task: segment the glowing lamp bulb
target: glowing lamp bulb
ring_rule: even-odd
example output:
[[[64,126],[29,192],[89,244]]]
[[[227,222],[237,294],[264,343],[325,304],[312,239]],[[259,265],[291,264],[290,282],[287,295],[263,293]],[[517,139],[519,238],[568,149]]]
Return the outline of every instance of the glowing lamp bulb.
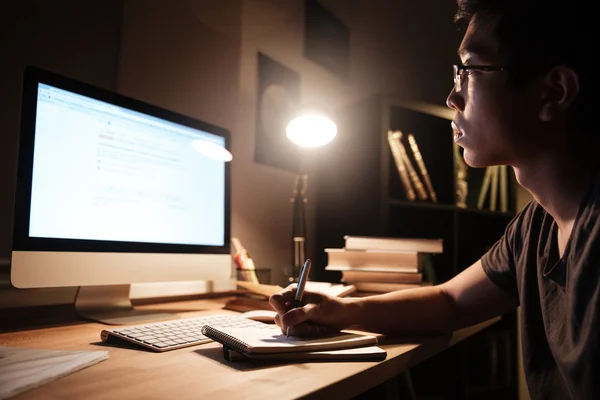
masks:
[[[333,121],[323,115],[313,114],[307,114],[295,118],[287,124],[286,133],[287,137],[295,144],[302,147],[318,147],[326,144],[332,141],[335,137],[337,133],[337,127]]]

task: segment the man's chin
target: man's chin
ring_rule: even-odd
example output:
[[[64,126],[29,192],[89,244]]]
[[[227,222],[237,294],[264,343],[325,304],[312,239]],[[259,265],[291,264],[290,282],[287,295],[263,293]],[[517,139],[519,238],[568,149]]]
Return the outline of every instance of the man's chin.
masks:
[[[464,161],[469,167],[474,168],[484,168],[489,166],[496,165],[495,163],[491,162],[492,161],[484,158],[485,157],[478,156],[469,151],[465,149],[463,156]]]

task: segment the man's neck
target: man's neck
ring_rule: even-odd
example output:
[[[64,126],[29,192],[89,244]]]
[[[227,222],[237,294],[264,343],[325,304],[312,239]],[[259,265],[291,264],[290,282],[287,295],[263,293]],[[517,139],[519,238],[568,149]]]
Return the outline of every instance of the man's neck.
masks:
[[[590,182],[599,162],[582,154],[580,157],[571,157],[551,155],[546,155],[527,165],[514,168],[516,177],[520,185],[530,192],[533,197],[555,220],[562,231],[569,230],[575,220],[581,202],[589,187]]]

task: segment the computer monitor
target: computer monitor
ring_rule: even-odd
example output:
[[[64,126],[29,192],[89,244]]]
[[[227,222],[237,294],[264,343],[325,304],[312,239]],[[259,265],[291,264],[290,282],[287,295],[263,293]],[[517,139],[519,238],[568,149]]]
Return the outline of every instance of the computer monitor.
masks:
[[[74,307],[84,317],[112,324],[121,324],[172,318],[172,315],[149,313],[133,308],[128,294],[132,283],[233,279],[230,249],[230,172],[229,161],[230,136],[226,129],[34,67],[27,67],[24,73],[11,265],[11,283],[18,288],[79,287]]]

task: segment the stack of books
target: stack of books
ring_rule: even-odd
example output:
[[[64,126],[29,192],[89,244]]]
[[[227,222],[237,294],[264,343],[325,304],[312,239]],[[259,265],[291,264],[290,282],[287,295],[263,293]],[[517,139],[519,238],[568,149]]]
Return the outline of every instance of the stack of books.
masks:
[[[325,269],[331,271],[340,271],[342,275],[342,282],[354,286],[360,293],[383,293],[403,289],[432,285],[431,281],[424,279],[424,271],[431,262],[431,255],[443,252],[443,239],[423,239],[355,236],[345,236],[345,248],[327,248],[328,263]]]

